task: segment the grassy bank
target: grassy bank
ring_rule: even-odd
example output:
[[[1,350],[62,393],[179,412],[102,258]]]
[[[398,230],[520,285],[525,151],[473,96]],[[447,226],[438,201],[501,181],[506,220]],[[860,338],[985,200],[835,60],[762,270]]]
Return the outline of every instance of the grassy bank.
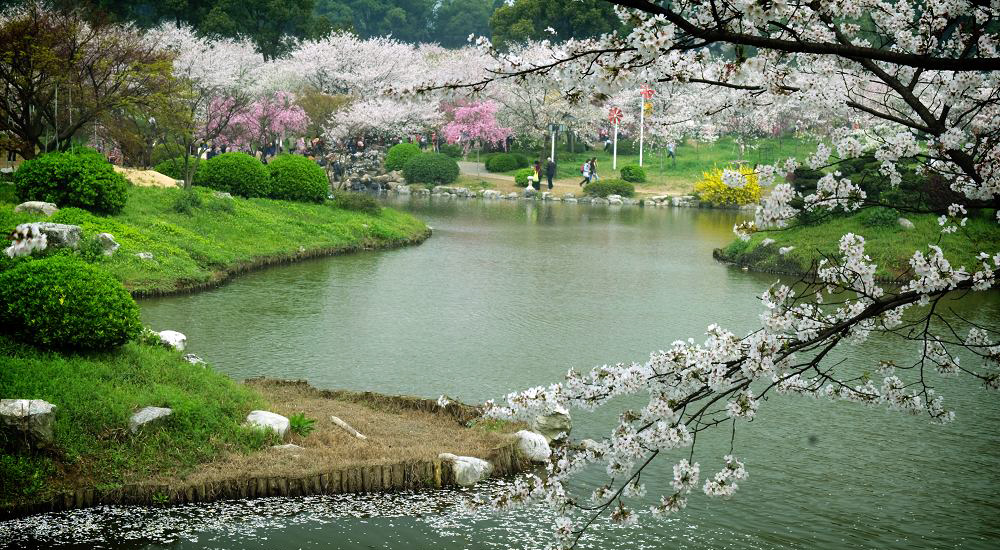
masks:
[[[4,505],[24,499],[44,498],[71,487],[86,486],[110,489],[155,475],[180,475],[200,464],[231,453],[246,453],[272,443],[273,436],[239,426],[248,411],[267,405],[261,395],[214,371],[184,362],[179,353],[160,346],[132,342],[112,352],[84,355],[64,355],[18,344],[0,335],[0,390],[5,398],[42,399],[56,405],[55,447],[51,452],[29,455],[0,453],[0,502]],[[155,428],[133,435],[128,432],[128,419],[137,409],[147,406],[168,406],[175,411]]]
[[[159,345],[134,342],[112,352],[84,355],[68,355],[38,350],[0,336],[0,389],[2,395],[44,400],[56,405],[53,448],[28,454],[11,452],[0,434],[0,516],[31,502],[50,502],[56,495],[101,493],[117,502],[160,504],[183,502],[191,488],[255,479],[300,478],[360,468],[393,468],[393,472],[436,460],[441,452],[491,459],[513,444],[507,433],[520,429],[518,425],[475,421],[478,411],[458,403],[442,410],[434,401],[365,393],[320,391],[300,382],[250,380],[242,385],[208,367],[187,363],[177,352]],[[271,449],[280,442],[275,434],[242,426],[247,413],[258,408],[290,417],[298,413],[315,420],[313,432],[303,435],[289,432],[285,440],[300,448]],[[132,434],[128,429],[129,417],[144,406],[170,407],[174,413]],[[337,415],[368,437],[359,440],[332,423],[329,416]],[[399,488],[385,481],[378,488]],[[212,500],[200,493],[197,500]],[[442,486],[429,482],[419,486]],[[360,490],[366,486],[340,489]]]
[[[161,294],[213,284],[245,269],[296,258],[337,253],[358,249],[387,247],[420,241],[430,233],[424,223],[407,214],[386,207],[377,215],[337,208],[332,203],[314,204],[261,199],[218,198],[208,189],[195,188],[195,200],[190,200],[183,190],[132,186],[124,212],[113,217],[99,217],[78,209],[65,208],[46,221],[81,225],[87,237],[103,232],[111,233],[121,246],[116,254],[100,263],[136,294]],[[8,184],[0,184],[0,219],[0,232],[8,233],[17,223],[46,219],[37,215],[12,213],[16,202]],[[136,256],[139,252],[150,252],[154,257],[147,261]]]
[[[905,216],[914,223],[914,229],[906,230],[896,225],[889,227],[867,227],[862,223],[863,213],[847,217],[838,217],[816,225],[799,226],[783,230],[757,232],[746,242],[735,240],[726,247],[716,250],[716,258],[756,271],[796,274],[810,273],[816,263],[826,255],[839,259],[838,242],[842,234],[853,233],[866,238],[866,252],[878,266],[876,276],[886,279],[896,278],[909,269],[909,260],[915,250],[927,251],[928,244],[937,244],[942,248],[946,258],[954,265],[972,268],[976,265],[975,257],[979,252],[992,250],[1000,239],[1000,227],[991,219],[970,219],[966,227],[954,234],[942,234],[935,215],[926,214]],[[795,248],[783,255],[778,252],[780,248],[791,246]],[[762,245],[764,239],[774,239],[774,244]]]

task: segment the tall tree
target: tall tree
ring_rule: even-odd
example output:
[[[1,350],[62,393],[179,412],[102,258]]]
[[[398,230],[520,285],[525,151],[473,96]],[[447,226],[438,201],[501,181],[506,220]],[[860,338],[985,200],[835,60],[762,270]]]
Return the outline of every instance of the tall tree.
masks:
[[[441,0],[434,13],[434,31],[431,40],[449,48],[461,47],[465,45],[470,34],[478,36],[486,36],[490,34],[489,20],[496,8],[495,0]]]
[[[546,39],[562,41],[572,38],[580,39],[596,37],[621,27],[621,22],[615,14],[610,4],[602,0],[582,0],[571,2],[555,2],[547,0],[516,0],[512,3],[501,5],[490,18],[490,26],[492,30],[492,42],[499,47],[506,47],[513,44]]]
[[[253,41],[260,53],[267,59],[273,59],[287,53],[294,45],[295,39],[309,39],[321,37],[329,32],[331,27],[327,18],[314,15],[314,0],[219,0],[197,28],[201,33],[233,38],[244,37]]]
[[[436,0],[317,0],[316,13],[326,17],[336,25],[345,27],[349,19],[354,30],[360,37],[365,38],[390,35],[399,40],[412,43],[432,41],[433,37],[431,33]]]
[[[147,104],[168,90],[171,81],[169,56],[132,29],[116,25],[85,22],[78,12],[52,12],[35,3],[7,11],[0,25],[0,129],[5,135],[3,148],[16,151],[24,158],[33,158],[38,150],[60,149],[69,146],[71,138],[82,128],[112,110]]]

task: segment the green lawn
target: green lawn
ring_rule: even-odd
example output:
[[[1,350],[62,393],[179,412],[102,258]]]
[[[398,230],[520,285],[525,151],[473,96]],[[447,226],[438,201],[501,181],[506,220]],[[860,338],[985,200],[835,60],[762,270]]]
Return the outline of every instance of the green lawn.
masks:
[[[225,452],[249,452],[272,442],[273,435],[240,426],[249,410],[266,407],[257,393],[208,368],[183,361],[179,353],[161,346],[133,342],[111,352],[83,355],[63,354],[41,350],[13,342],[0,334],[0,392],[5,397],[42,399],[58,406],[54,430],[57,451],[49,454],[15,455],[0,452],[0,504],[47,497],[54,491],[75,486],[95,486],[110,489],[158,474],[182,473]],[[130,435],[127,421],[136,409],[147,406],[165,406],[173,409],[173,414],[159,421],[156,428]]]
[[[736,144],[729,138],[722,138],[712,143],[700,143],[692,140],[676,145],[676,163],[672,162],[663,148],[645,149],[643,166],[647,174],[647,182],[638,186],[656,187],[668,191],[686,193],[692,190],[695,182],[702,178],[702,173],[716,166],[727,166],[736,161],[743,160],[750,164],[761,163],[771,163],[791,157],[801,160],[815,151],[815,142],[789,138],[769,138],[756,140],[742,158]],[[619,176],[612,168],[612,154],[601,149],[573,154],[557,148],[557,178],[581,178],[580,165],[592,156],[597,158],[599,175],[606,179]],[[515,150],[531,159],[537,158],[546,159],[551,151],[547,147],[543,150]],[[638,155],[626,155],[619,153],[617,168],[630,164],[638,164]],[[514,171],[504,173],[512,175]],[[485,155],[480,158],[485,161]]]
[[[862,213],[846,217],[837,217],[820,224],[794,227],[786,230],[764,231],[754,234],[748,242],[735,240],[720,251],[723,259],[754,270],[802,273],[811,271],[811,266],[825,255],[839,258],[838,243],[842,234],[853,233],[866,238],[866,252],[878,266],[876,275],[885,278],[895,278],[909,269],[908,260],[917,249],[927,252],[929,243],[941,246],[946,258],[956,267],[963,265],[973,271],[978,264],[974,258],[980,251],[992,251],[1000,240],[1000,229],[995,221],[984,216],[969,220],[968,225],[955,234],[943,234],[934,214],[902,214],[916,226],[913,230],[904,230],[899,227],[866,227],[861,223]],[[781,256],[778,249],[794,245],[793,250]],[[776,240],[774,244],[762,246],[762,241],[768,238]]]
[[[121,245],[117,254],[100,263],[133,291],[140,293],[168,292],[218,280],[230,272],[259,262],[321,251],[384,246],[414,241],[428,235],[426,225],[410,215],[384,207],[378,216],[337,208],[330,202],[323,204],[299,203],[266,199],[218,198],[208,189],[194,188],[200,204],[183,208],[185,192],[179,189],[131,187],[127,206],[121,214],[110,217],[100,217],[75,208],[66,208],[55,214],[49,221],[82,225],[86,237],[103,232],[111,233]],[[7,234],[18,223],[40,220],[39,216],[14,213],[10,194],[0,191],[0,197],[11,202],[0,202],[0,234]],[[140,252],[152,252],[153,260],[144,260],[135,255]],[[6,239],[0,239],[0,245],[7,247]]]

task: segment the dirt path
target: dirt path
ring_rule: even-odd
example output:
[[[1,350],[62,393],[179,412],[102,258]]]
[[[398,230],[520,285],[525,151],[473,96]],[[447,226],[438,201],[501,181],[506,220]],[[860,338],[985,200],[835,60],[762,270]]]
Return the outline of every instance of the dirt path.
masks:
[[[460,173],[464,180],[463,185],[481,181],[492,184],[494,188],[502,193],[521,192],[522,188],[518,187],[514,184],[513,176],[502,174],[491,173],[486,170],[483,164],[469,161],[458,161]],[[552,192],[558,197],[571,192],[578,197],[583,195],[582,186],[579,185],[582,178],[575,178],[554,179]],[[641,184],[636,186],[636,198],[664,195],[679,195],[684,194],[665,185]],[[542,191],[549,191],[543,176]]]

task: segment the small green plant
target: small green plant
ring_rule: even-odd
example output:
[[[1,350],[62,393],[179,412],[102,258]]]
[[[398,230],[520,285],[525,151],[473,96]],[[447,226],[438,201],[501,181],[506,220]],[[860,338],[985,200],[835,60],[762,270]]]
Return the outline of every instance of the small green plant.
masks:
[[[418,183],[443,185],[454,182],[458,178],[459,170],[457,162],[448,156],[438,153],[421,153],[410,158],[406,163],[403,170],[404,177],[408,183]]]
[[[402,170],[408,160],[417,155],[421,154],[421,150],[416,144],[408,143],[401,143],[391,147],[387,152],[384,163],[386,170],[391,171],[398,170]]]
[[[81,259],[89,263],[96,263],[104,261],[107,257],[104,253],[104,248],[100,240],[95,236],[89,236],[82,239],[78,246],[78,253]]]
[[[175,212],[188,215],[192,215],[196,209],[202,206],[202,200],[199,194],[193,190],[187,190],[178,195],[171,206],[171,209]]]
[[[136,338],[142,329],[138,306],[124,286],[109,273],[74,256],[56,255],[47,258],[20,263],[0,274],[0,326],[17,339],[50,349],[104,350],[116,347]]]
[[[635,191],[634,184],[620,180],[611,179],[609,180],[601,180],[589,182],[584,188],[584,192],[588,195],[595,197],[606,197],[610,195],[618,195],[624,197],[632,197]]]
[[[534,170],[530,168],[525,168],[517,171],[514,175],[515,180],[515,184],[520,187],[527,187],[528,183],[528,177],[534,175]]]
[[[521,154],[499,153],[491,156],[486,159],[485,164],[486,169],[491,172],[505,172],[516,169],[527,167],[529,163],[527,158]]]
[[[161,505],[166,505],[169,501],[169,496],[162,492],[157,492],[152,495],[152,500],[154,504]]]
[[[644,169],[637,165],[625,165],[620,171],[621,179],[628,182],[638,183],[642,183],[646,181],[646,173]]]
[[[44,489],[48,477],[52,474],[54,469],[50,460],[46,458],[4,454],[0,454],[0,500],[8,499],[13,496],[30,497],[36,495]]]
[[[440,153],[452,158],[462,158],[462,150],[460,146],[452,144],[441,144],[438,148]]]
[[[894,209],[885,207],[875,207],[869,209],[862,214],[860,218],[861,224],[866,227],[879,228],[889,228],[898,226],[898,220],[900,216],[898,211]]]
[[[333,193],[333,202],[336,207],[342,209],[363,212],[377,217],[381,212],[381,208],[376,199],[373,197],[364,193],[356,192],[342,191],[338,190]]]
[[[271,179],[267,168],[257,159],[245,153],[237,152],[228,152],[214,157],[204,162],[196,174],[195,183],[217,190],[245,197],[268,197],[271,193]]]
[[[315,429],[315,419],[311,419],[306,417],[304,412],[299,412],[301,413],[294,414],[289,417],[290,430],[303,437],[305,437]]]
[[[92,150],[82,149],[77,152],[54,152],[24,161],[15,173],[14,178],[17,195],[22,201],[37,200],[55,203],[60,207],[76,206],[100,214],[117,214],[124,208],[127,199],[129,184],[102,155]]]

